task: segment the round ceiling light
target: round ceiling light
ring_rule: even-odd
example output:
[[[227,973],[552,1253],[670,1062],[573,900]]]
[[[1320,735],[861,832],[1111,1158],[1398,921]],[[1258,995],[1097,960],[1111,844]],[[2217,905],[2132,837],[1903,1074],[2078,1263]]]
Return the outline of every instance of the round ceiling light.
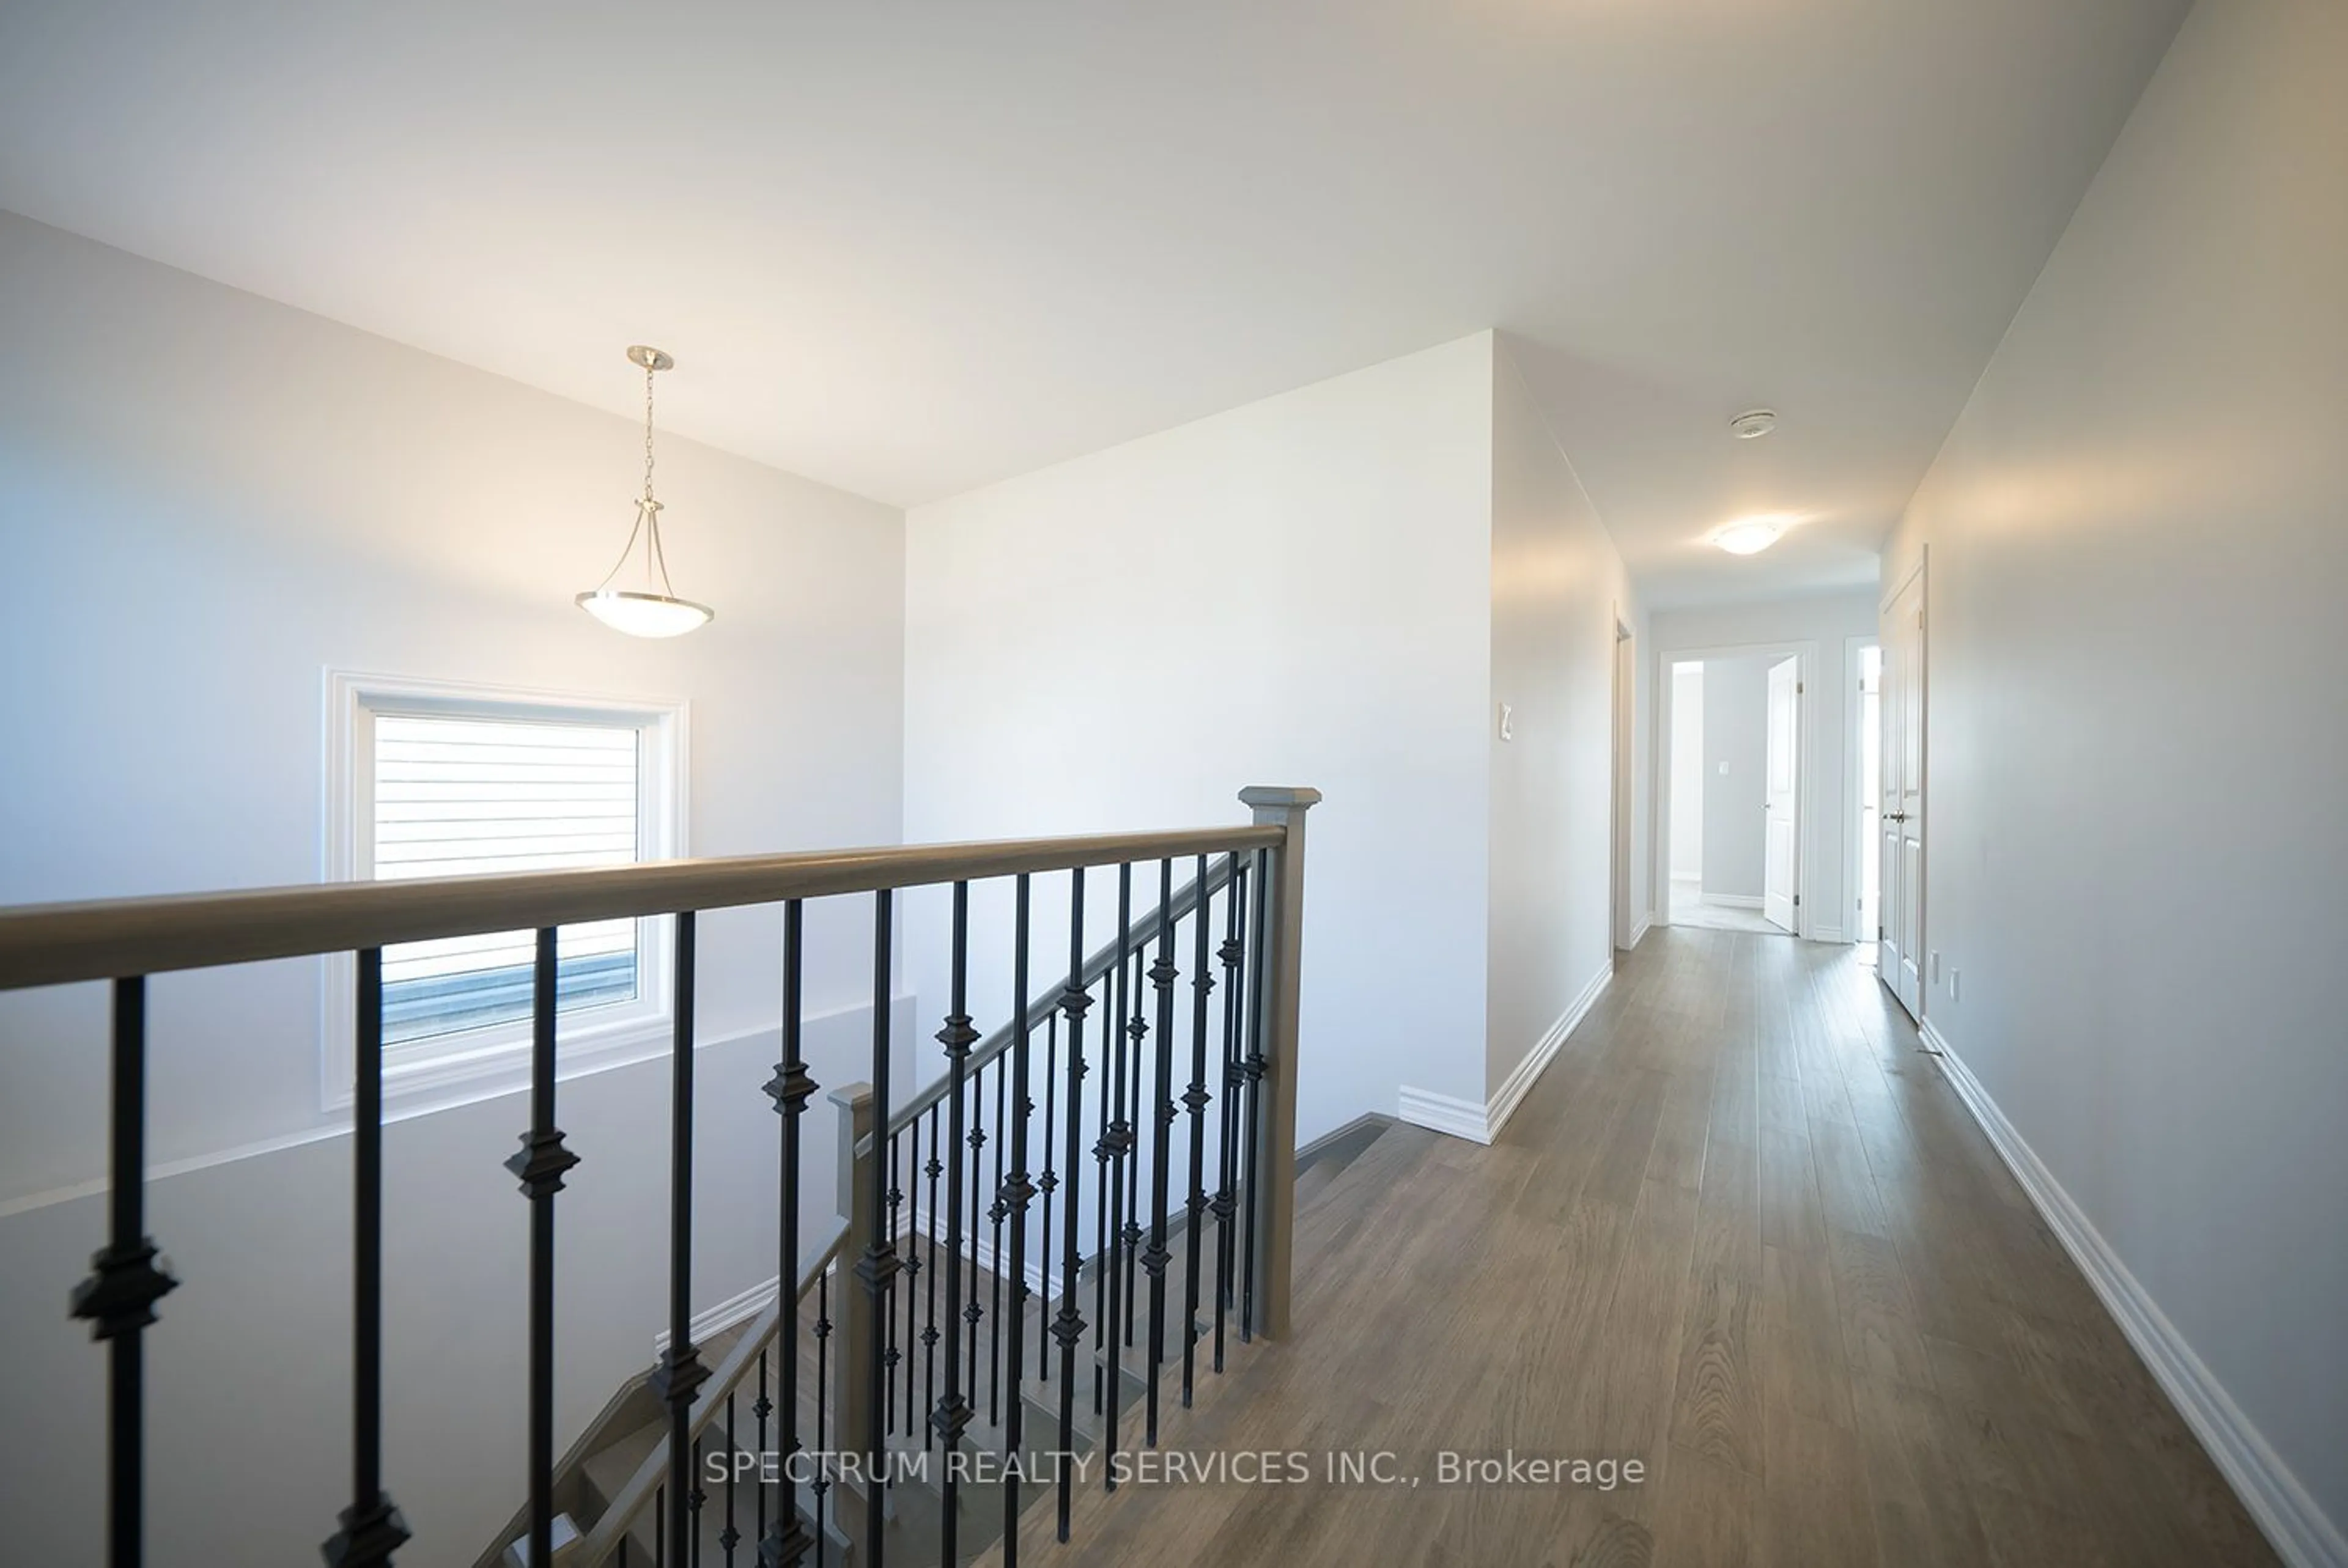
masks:
[[[1773,411],[1766,409],[1756,409],[1739,415],[1730,421],[1730,431],[1735,437],[1743,440],[1750,440],[1767,436],[1776,428],[1777,415]]]
[[[1711,542],[1725,552],[1748,557],[1768,548],[1782,537],[1787,525],[1784,518],[1765,516],[1742,518],[1723,527],[1711,536]]]

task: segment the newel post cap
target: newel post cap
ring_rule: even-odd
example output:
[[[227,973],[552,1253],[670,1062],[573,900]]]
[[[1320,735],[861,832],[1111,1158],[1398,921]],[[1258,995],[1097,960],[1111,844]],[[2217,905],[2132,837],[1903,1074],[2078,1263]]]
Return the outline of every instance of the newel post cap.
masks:
[[[1323,797],[1319,790],[1305,786],[1280,786],[1258,785],[1243,787],[1239,793],[1240,801],[1256,810],[1260,818],[1268,812],[1285,811],[1302,812],[1319,803]]]

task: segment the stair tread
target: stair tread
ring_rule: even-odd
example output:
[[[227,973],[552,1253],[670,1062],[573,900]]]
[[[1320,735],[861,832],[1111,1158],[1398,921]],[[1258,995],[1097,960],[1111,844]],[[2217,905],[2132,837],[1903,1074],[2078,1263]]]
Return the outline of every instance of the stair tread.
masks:
[[[664,1418],[629,1431],[585,1460],[580,1471],[594,1498],[596,1513],[609,1505],[648,1455],[664,1446],[669,1426]]]

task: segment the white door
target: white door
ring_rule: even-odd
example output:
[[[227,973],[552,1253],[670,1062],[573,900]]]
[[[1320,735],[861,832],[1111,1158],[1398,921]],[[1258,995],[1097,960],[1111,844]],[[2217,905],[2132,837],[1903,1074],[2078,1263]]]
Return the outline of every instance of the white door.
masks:
[[[1921,570],[1889,602],[1881,620],[1879,808],[1877,827],[1879,837],[1879,976],[1913,1018],[1922,1013],[1925,644],[1923,574]]]
[[[1765,882],[1763,913],[1768,921],[1790,932],[1797,930],[1799,847],[1799,751],[1801,688],[1798,658],[1789,656],[1770,666],[1767,671],[1765,782]]]

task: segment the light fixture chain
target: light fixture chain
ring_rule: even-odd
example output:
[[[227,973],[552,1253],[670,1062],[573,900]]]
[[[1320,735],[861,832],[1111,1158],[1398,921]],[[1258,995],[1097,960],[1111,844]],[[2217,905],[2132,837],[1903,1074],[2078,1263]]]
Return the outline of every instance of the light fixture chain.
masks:
[[[644,498],[647,503],[653,501],[654,456],[654,393],[655,367],[648,364],[645,368],[645,384]]]

